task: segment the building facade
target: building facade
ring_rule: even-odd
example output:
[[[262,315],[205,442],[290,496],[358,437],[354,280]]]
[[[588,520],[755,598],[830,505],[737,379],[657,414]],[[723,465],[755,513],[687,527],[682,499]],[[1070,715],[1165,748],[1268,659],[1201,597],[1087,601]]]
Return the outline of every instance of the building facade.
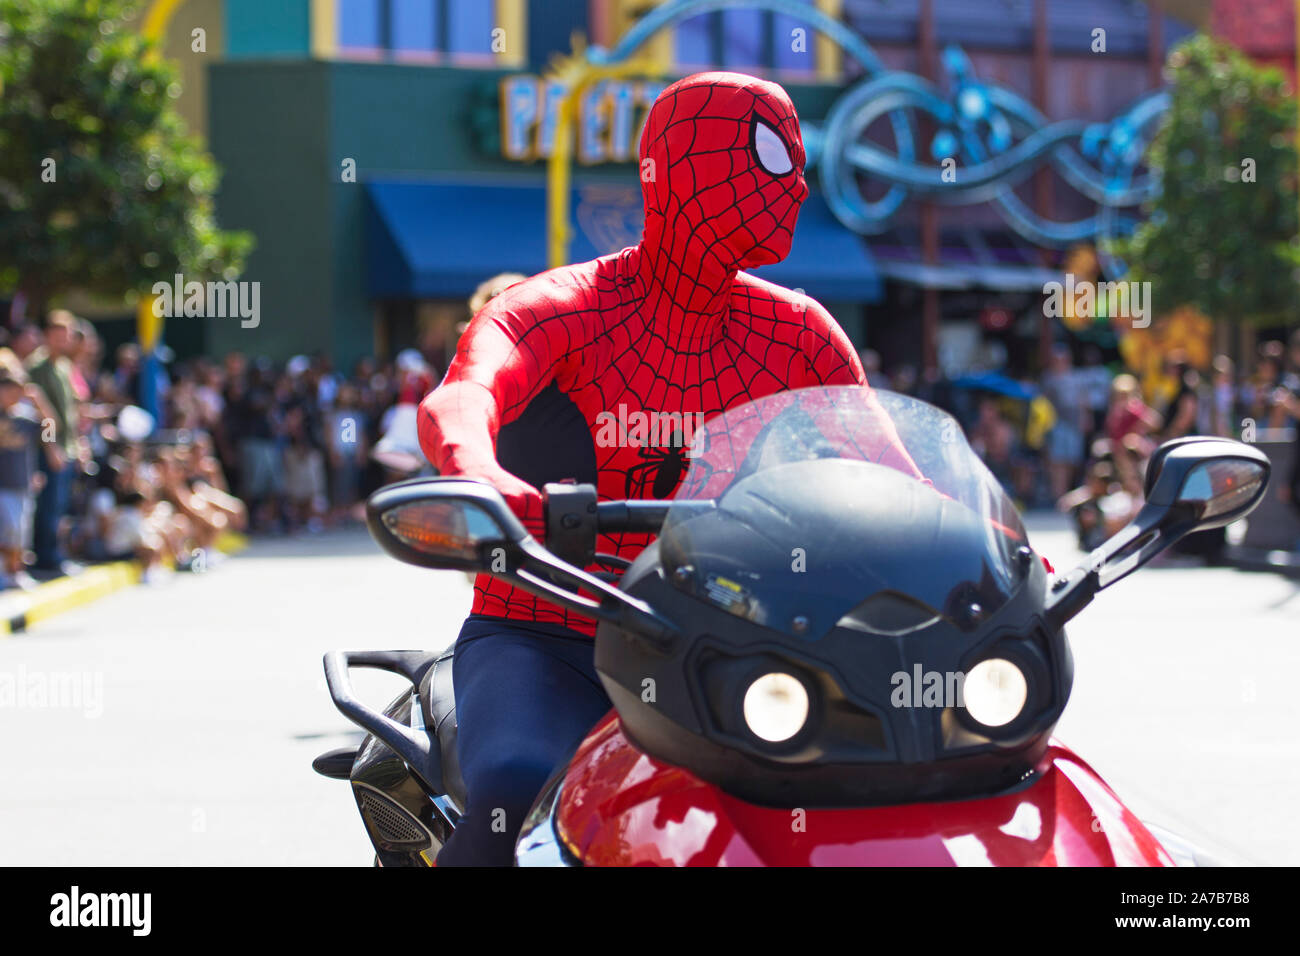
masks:
[[[163,50],[179,62],[188,85],[181,107],[225,170],[218,210],[223,227],[251,230],[259,242],[243,278],[261,283],[262,322],[255,330],[207,322],[200,348],[284,356],[320,349],[342,363],[416,344],[446,354],[476,283],[500,271],[537,272],[547,267],[546,160],[554,146],[557,101],[547,81],[558,57],[572,56],[575,39],[610,49],[659,4],[641,0],[172,0]],[[1069,251],[1017,235],[991,203],[945,207],[910,198],[886,227],[867,235],[849,228],[832,212],[815,170],[790,259],[761,273],[822,299],[857,343],[878,349],[891,364],[962,364],[983,339],[997,338],[1014,361],[1031,366],[1044,339],[1040,289]],[[807,0],[807,5],[846,26],[878,58],[880,67],[952,86],[947,49],[960,46],[974,75],[1033,104],[1046,121],[1105,121],[1157,86],[1164,54],[1190,27],[1132,0]],[[577,104],[569,259],[605,254],[637,240],[641,227],[635,143],[649,102],[672,78],[718,67],[771,76],[788,88],[812,141],[839,97],[866,76],[862,64],[833,39],[805,28],[788,3],[744,5],[689,16],[656,33],[638,52],[644,72],[597,85]],[[1086,215],[1086,202],[1046,168],[1014,185],[1023,204],[1048,220]],[[195,29],[205,30],[206,50],[193,53]],[[878,187],[860,176],[856,186],[869,196]],[[921,117],[920,135],[934,135]]]

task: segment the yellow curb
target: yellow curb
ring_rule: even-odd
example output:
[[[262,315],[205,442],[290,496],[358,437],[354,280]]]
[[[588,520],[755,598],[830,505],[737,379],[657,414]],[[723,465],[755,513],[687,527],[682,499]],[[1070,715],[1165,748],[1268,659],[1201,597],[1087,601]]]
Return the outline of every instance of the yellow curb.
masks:
[[[227,531],[219,535],[216,541],[216,549],[228,555],[233,555],[245,549],[249,543],[248,538],[239,532]]]
[[[137,562],[123,561],[92,567],[72,577],[58,579],[44,583],[28,592],[15,595],[16,600],[5,608],[4,617],[0,621],[0,634],[9,634],[25,630],[35,623],[93,601],[113,592],[137,583],[142,570]]]
[[[33,624],[94,601],[107,595],[139,583],[143,568],[138,561],[121,561],[93,566],[74,576],[61,578],[44,583],[27,592],[14,592],[12,604],[0,598],[0,637],[25,630]],[[248,547],[248,539],[242,535],[232,532],[221,535],[217,542],[218,549],[229,556]]]

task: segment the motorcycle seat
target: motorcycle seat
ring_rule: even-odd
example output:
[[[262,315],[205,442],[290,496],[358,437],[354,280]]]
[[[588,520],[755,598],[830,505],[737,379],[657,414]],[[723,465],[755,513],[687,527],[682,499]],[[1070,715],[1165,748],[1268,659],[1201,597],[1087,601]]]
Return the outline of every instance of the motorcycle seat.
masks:
[[[466,788],[461,775],[457,753],[457,723],[453,682],[453,662],[455,645],[454,641],[435,661],[425,678],[420,695],[426,709],[425,718],[426,724],[432,731],[440,748],[444,793],[463,811],[466,805]]]

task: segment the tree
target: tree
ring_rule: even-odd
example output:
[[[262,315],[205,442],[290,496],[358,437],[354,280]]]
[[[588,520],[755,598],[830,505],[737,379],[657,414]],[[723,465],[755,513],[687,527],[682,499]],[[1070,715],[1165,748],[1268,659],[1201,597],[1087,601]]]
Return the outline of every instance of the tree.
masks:
[[[38,316],[52,297],[75,288],[110,297],[128,296],[178,272],[197,279],[237,277],[254,242],[250,234],[221,231],[214,220],[213,199],[219,180],[218,168],[197,139],[188,135],[172,104],[181,91],[174,68],[160,58],[128,21],[137,10],[130,0],[0,0],[0,291],[24,293]]]
[[[1162,315],[1187,304],[1227,326],[1289,321],[1295,317],[1300,286],[1300,240],[1297,236],[1297,154],[1295,146],[1296,102],[1286,93],[1280,72],[1259,67],[1231,46],[1199,34],[1173,50],[1166,67],[1166,78],[1171,83],[1172,105],[1148,155],[1149,167],[1163,180],[1160,194],[1148,207],[1149,218],[1130,236],[1113,244],[1112,250],[1130,265],[1132,280],[1151,282],[1152,300]]]

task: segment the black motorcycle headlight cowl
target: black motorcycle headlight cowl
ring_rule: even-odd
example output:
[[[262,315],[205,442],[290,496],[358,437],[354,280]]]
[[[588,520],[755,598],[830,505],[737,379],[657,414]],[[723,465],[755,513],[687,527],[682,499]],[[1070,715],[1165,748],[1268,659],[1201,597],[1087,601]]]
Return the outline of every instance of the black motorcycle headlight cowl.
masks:
[[[966,591],[942,601],[943,611],[882,589],[822,616],[831,624],[824,634],[812,623],[818,603],[807,596],[796,608],[805,618],[780,616],[791,628],[751,620],[679,586],[669,567],[701,567],[722,552],[693,524],[679,560],[664,561],[662,540],[651,545],[631,566],[622,584],[631,594],[688,625],[671,655],[650,655],[624,630],[603,626],[597,635],[595,663],[631,741],[651,756],[686,769],[743,800],[766,806],[868,806],[955,799],[1000,792],[1016,785],[1035,764],[1069,695],[1072,670],[1064,634],[1042,622],[1047,571],[1029,553],[1021,582],[994,611],[985,606],[959,623],[950,619],[949,607],[977,604]],[[734,578],[751,593],[790,576],[789,561]],[[962,680],[973,673],[972,707],[965,706]],[[908,675],[906,700],[897,700],[899,673]],[[933,677],[942,690],[936,698],[928,691]]]

